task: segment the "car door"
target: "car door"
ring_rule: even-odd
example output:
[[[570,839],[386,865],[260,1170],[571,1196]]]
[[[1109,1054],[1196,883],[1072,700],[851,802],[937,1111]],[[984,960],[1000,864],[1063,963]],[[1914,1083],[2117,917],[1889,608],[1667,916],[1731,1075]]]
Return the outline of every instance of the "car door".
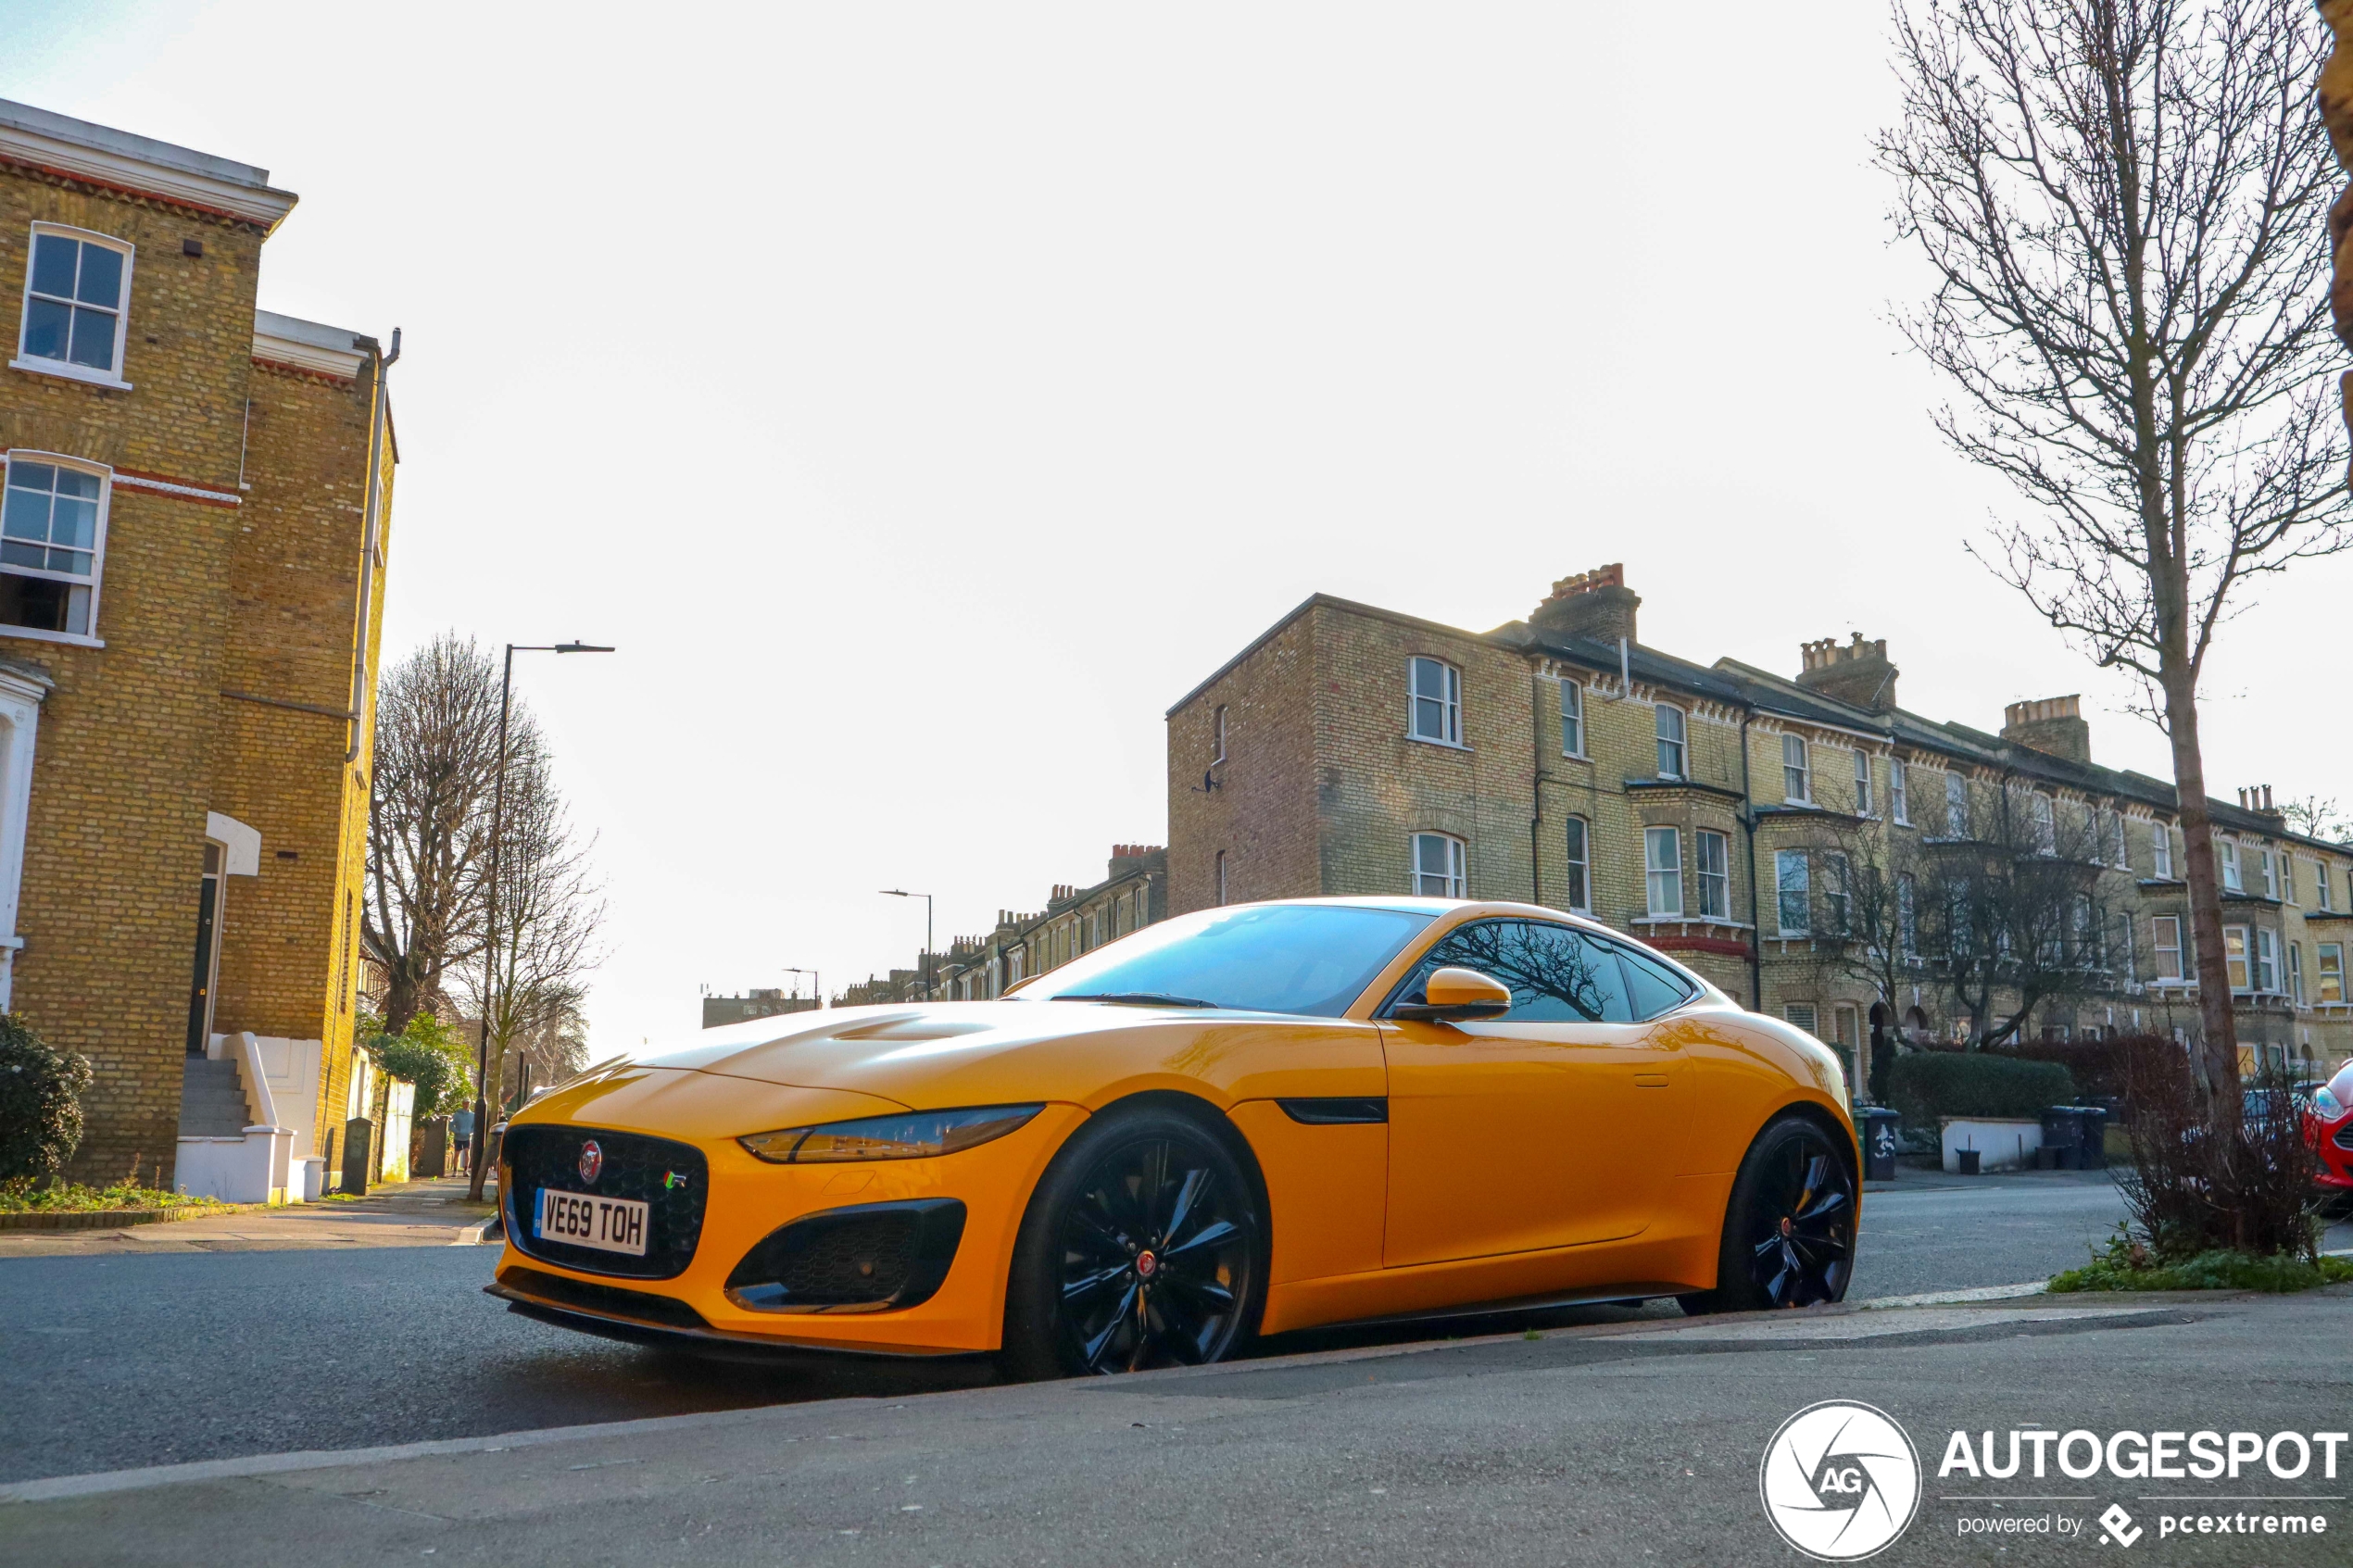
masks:
[[[1414,1000],[1430,971],[1451,965],[1478,970],[1512,988],[1513,1010],[1497,1021],[1453,1023],[1381,1020],[1390,1085],[1390,1174],[1383,1259],[1389,1268],[1604,1241],[1635,1234],[1649,1224],[1675,1158],[1675,1089],[1683,1064],[1672,1034],[1638,1022],[1616,945],[1562,923],[1491,919],[1458,927],[1437,942],[1394,1000]]]

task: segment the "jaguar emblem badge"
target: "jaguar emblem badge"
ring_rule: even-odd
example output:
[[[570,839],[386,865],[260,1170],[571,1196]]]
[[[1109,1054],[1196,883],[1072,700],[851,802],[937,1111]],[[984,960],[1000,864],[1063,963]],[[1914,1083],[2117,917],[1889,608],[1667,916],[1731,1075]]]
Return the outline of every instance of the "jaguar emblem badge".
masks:
[[[1136,1271],[1140,1279],[1149,1281],[1157,1273],[1159,1261],[1151,1251],[1146,1250],[1138,1255],[1135,1264]]]
[[[595,1140],[588,1140],[582,1148],[578,1162],[579,1174],[584,1183],[593,1185],[598,1179],[602,1168],[604,1157],[599,1145]]]

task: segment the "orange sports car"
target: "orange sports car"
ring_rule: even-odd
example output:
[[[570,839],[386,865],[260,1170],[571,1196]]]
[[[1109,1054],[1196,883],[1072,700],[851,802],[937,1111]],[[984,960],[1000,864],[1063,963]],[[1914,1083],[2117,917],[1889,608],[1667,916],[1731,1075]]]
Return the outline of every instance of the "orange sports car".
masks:
[[[1055,1375],[1218,1361],[1253,1336],[1349,1321],[1673,1294],[1691,1311],[1803,1306],[1843,1297],[1856,1242],[1858,1153],[1838,1058],[1803,1031],[1743,1010],[1704,979],[1616,932],[1533,905],[1342,897],[1224,907],[1166,921],[1088,954],[994,1001],[837,1009],[711,1029],[682,1047],[600,1064],[515,1116],[498,1158],[507,1242],[491,1291],[525,1313],[608,1336],[909,1354],[997,1352],[1016,1375]]]

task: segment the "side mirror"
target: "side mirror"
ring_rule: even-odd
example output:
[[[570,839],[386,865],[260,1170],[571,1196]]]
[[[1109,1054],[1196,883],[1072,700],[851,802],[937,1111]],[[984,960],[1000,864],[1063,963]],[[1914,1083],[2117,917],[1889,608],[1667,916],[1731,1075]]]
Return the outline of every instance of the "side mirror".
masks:
[[[1465,968],[1448,967],[1436,970],[1426,983],[1424,1003],[1401,1003],[1390,1010],[1395,1018],[1421,1021],[1470,1021],[1499,1018],[1509,1011],[1513,1004],[1512,994],[1507,986],[1482,972]]]

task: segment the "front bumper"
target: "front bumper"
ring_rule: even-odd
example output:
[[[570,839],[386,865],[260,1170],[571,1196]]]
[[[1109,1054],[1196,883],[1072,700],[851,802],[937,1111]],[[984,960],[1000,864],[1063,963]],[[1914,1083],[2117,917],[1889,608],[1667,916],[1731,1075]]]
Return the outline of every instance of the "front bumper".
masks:
[[[529,1233],[535,1197],[522,1184],[501,1183],[508,1237],[490,1292],[529,1316],[635,1341],[827,1349],[890,1355],[931,1356],[988,1351],[1000,1347],[1011,1252],[1027,1198],[1051,1156],[1087,1114],[1079,1106],[1051,1104],[1019,1131],[983,1146],[934,1159],[812,1165],[773,1165],[753,1158],[733,1137],[760,1128],[741,1124],[748,1084],[720,1090],[736,1098],[724,1137],[624,1121],[627,1096],[604,1097],[567,1116],[553,1105],[533,1123],[564,1125],[590,1137],[602,1129],[691,1142],[705,1159],[708,1190],[691,1255],[671,1278],[650,1278],[596,1263],[556,1259],[532,1248]],[[740,1264],[785,1226],[811,1216],[885,1205],[937,1208],[944,1198],[961,1205],[963,1222],[943,1275],[912,1306],[813,1309],[777,1305],[771,1293],[729,1288]],[[770,1121],[763,1107],[761,1125],[795,1124],[792,1113]]]

